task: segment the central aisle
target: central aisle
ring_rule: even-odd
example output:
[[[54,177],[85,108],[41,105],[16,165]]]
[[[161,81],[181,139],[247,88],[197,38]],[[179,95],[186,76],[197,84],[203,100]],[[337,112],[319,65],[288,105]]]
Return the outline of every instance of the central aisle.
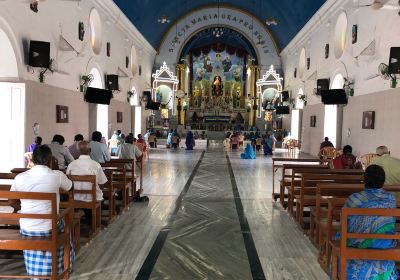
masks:
[[[187,191],[177,203],[177,212],[174,220],[170,231],[149,279],[252,279],[249,263],[241,231],[241,227],[236,209],[227,160],[223,152],[206,152],[194,175],[193,179],[187,187]],[[154,260],[154,256],[150,253],[149,258]]]

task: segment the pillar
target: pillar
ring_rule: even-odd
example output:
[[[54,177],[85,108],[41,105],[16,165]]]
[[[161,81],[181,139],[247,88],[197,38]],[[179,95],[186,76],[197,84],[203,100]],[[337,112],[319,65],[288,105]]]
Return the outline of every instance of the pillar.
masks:
[[[258,110],[254,110],[254,105],[258,105],[259,107],[259,102],[258,98],[257,89],[256,83],[259,78],[260,74],[260,67],[257,65],[250,65],[250,80],[249,78],[250,86],[250,103],[251,107],[249,115],[249,126],[251,126],[255,125],[255,122],[257,115]]]
[[[179,81],[178,87],[178,91],[179,90],[185,91],[185,65],[183,64],[177,64],[176,67],[176,75]],[[185,123],[185,115],[183,109],[183,98],[180,98],[177,100],[178,124],[181,125]],[[178,108],[180,109],[178,112]]]

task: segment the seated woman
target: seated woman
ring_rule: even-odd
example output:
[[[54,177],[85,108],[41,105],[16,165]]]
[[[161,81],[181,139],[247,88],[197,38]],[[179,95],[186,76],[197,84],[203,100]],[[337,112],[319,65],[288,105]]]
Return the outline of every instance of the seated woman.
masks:
[[[375,165],[369,165],[365,171],[364,179],[365,181],[365,190],[361,192],[353,194],[349,196],[344,206],[348,208],[396,208],[396,201],[394,197],[391,193],[387,192],[382,189],[385,181],[385,173],[382,167]],[[376,260],[352,260],[347,263],[346,276],[347,279],[368,280],[378,279],[387,280],[393,280],[397,279],[397,275],[394,261]],[[348,218],[348,228],[349,232],[357,233],[392,234],[396,234],[396,221],[394,217],[372,216],[352,216]],[[368,239],[347,239],[347,247],[363,248],[386,249],[396,247],[396,241],[392,240]],[[339,233],[336,238],[341,237]]]
[[[241,154],[241,159],[254,159],[256,158],[255,155],[253,147],[249,144],[247,144],[245,150],[244,149],[244,153]]]
[[[343,154],[335,158],[334,158],[332,162],[335,169],[362,169],[362,165],[360,161],[358,161],[356,157],[352,154],[352,147],[349,145],[347,145],[343,147]]]
[[[192,132],[190,130],[187,134],[185,143],[186,145],[186,150],[193,150],[193,148],[195,145],[195,140]]]

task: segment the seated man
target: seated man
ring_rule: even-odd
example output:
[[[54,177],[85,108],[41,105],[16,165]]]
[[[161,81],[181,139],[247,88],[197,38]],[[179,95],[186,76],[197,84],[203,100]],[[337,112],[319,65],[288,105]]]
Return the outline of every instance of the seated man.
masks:
[[[385,172],[379,165],[371,165],[366,168],[364,177],[365,183],[365,190],[361,192],[350,195],[346,201],[344,207],[351,208],[383,208],[387,209],[396,208],[396,201],[393,195],[387,192],[382,189],[385,181]],[[381,279],[393,280],[397,279],[396,267],[394,261],[376,260],[350,260],[347,264],[346,274],[348,279],[366,280]],[[392,234],[396,234],[396,221],[394,217],[374,216],[350,216],[348,219],[348,231],[353,233]],[[396,247],[396,241],[392,240],[374,239],[347,239],[347,247],[364,248],[384,249]],[[340,234],[337,234],[336,239],[340,237]]]
[[[374,158],[371,162],[371,164],[375,164],[380,166],[384,169],[386,176],[385,185],[393,185],[400,184],[400,159],[390,156],[390,152],[386,146],[380,146],[376,148],[376,153],[378,156]],[[393,194],[399,199],[400,198],[400,194],[396,192],[396,193]]]
[[[142,153],[137,146],[133,144],[133,137],[129,136],[125,138],[125,143],[121,145],[118,149],[117,154],[119,159],[136,159],[136,161],[141,161],[142,159],[143,154]],[[134,194],[136,200],[142,200],[147,199],[149,198],[145,197],[140,198],[140,193],[142,190],[137,191],[136,189],[135,191],[136,193]],[[127,164],[126,168],[129,169],[134,168]],[[135,174],[131,174],[129,175],[135,176]]]
[[[33,159],[34,165],[31,169],[16,176],[10,191],[27,192],[57,193],[57,204],[59,204],[59,190],[60,188],[66,191],[70,190],[72,186],[72,182],[60,171],[51,170],[48,166],[52,157],[51,149],[46,145],[40,145],[33,152]],[[30,275],[50,276],[52,269],[52,257],[50,251],[44,251],[24,250],[24,256],[27,273]],[[22,235],[31,236],[51,236],[52,225],[51,220],[27,219],[20,219],[20,231]],[[51,202],[35,200],[21,200],[21,213],[26,214],[46,214],[51,213]],[[61,273],[64,269],[64,250],[62,247],[58,249],[57,260],[57,273]],[[64,227],[64,221],[60,221],[57,226],[59,231],[63,231]],[[70,257],[72,266],[74,259],[74,253],[71,241],[71,252]]]
[[[327,137],[325,137],[324,140],[320,145],[320,150],[326,147],[334,147],[333,143],[331,141],[330,142],[328,137]]]
[[[66,172],[69,175],[96,175],[96,201],[103,201],[103,195],[102,191],[99,187],[99,184],[104,184],[107,182],[107,178],[100,164],[90,158],[91,151],[89,142],[85,141],[81,141],[78,145],[80,157],[69,165]],[[78,190],[90,190],[92,185],[88,182],[74,182],[74,188]],[[74,200],[87,201],[92,201],[92,198],[90,194],[74,194]]]
[[[335,169],[362,169],[362,165],[360,161],[352,154],[352,147],[349,145],[347,145],[343,147],[343,154],[335,158],[334,158],[332,162]]]
[[[107,145],[101,142],[102,138],[102,134],[98,131],[94,131],[92,134],[92,141],[90,141],[89,146],[90,144],[91,151],[90,155],[91,159],[99,163],[104,163],[111,160],[111,156],[109,151]]]
[[[78,159],[80,155],[78,147],[79,142],[84,140],[84,138],[82,134],[76,134],[74,138],[74,143],[68,147],[69,150],[71,154],[74,158],[74,159]]]
[[[64,137],[61,135],[56,134],[53,138],[52,143],[48,145],[52,152],[52,154],[58,162],[58,166],[60,170],[65,170],[65,169],[69,163],[70,164],[74,159],[67,147],[63,146],[63,145],[65,141]]]

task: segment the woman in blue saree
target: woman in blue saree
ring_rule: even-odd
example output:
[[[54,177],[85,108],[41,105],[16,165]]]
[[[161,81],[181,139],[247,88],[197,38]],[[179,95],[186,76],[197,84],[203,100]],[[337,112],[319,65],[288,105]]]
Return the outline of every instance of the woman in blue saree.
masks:
[[[194,145],[195,147],[195,142],[193,134],[190,130],[187,134],[186,139],[186,143],[185,141],[186,146],[186,150],[193,150]]]
[[[365,187],[364,191],[350,195],[343,206],[349,208],[396,208],[396,200],[392,194],[382,189],[385,179],[384,169],[377,165],[369,165],[365,171],[364,179],[365,181]],[[398,278],[394,261],[376,260],[351,260],[347,262],[346,280],[394,280]],[[395,234],[396,221],[394,217],[374,216],[352,216],[348,218],[348,231],[355,233]],[[386,249],[396,247],[396,240],[364,239],[347,239],[347,246],[366,249],[370,248],[379,249]],[[340,233],[335,237],[340,239]]]
[[[272,155],[273,139],[273,135],[271,134],[267,134],[269,135],[263,135],[263,139],[262,143],[263,145],[264,155]]]
[[[241,158],[244,159],[254,159],[256,158],[255,155],[253,147],[249,144],[247,144],[245,150],[243,151],[245,152],[241,154]]]
[[[167,139],[167,148],[170,148],[172,144],[173,129],[172,131],[172,128],[168,134]]]

